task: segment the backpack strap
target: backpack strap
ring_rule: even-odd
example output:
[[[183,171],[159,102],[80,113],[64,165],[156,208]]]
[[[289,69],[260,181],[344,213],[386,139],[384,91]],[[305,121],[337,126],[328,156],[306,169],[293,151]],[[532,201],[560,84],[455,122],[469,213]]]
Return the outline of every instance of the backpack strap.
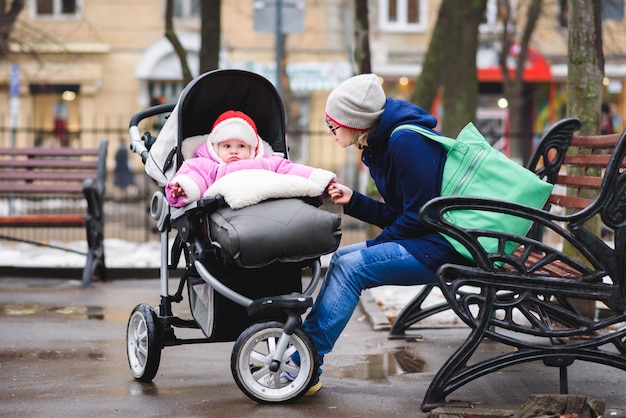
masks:
[[[390,136],[392,136],[397,132],[401,130],[410,130],[418,133],[428,138],[445,146],[447,149],[455,147],[458,142],[457,140],[438,134],[434,133],[429,130],[418,125],[408,124],[404,124],[396,127],[392,132]]]

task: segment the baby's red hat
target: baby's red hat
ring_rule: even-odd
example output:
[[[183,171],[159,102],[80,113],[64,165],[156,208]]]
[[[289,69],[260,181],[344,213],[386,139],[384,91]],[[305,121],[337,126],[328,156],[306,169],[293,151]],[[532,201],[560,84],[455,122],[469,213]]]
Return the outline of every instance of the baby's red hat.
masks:
[[[214,123],[211,133],[208,138],[210,143],[215,147],[221,142],[231,139],[237,139],[242,141],[249,145],[252,149],[251,158],[255,158],[258,152],[260,140],[255,123],[250,117],[241,111],[230,110],[221,114]]]

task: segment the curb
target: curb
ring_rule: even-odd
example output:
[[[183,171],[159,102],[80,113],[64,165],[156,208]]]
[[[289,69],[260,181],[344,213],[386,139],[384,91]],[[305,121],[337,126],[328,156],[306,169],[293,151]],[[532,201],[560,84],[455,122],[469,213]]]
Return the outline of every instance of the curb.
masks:
[[[391,329],[391,325],[388,319],[377,303],[375,299],[372,295],[369,289],[363,291],[360,300],[360,304],[373,329],[376,331],[387,331]]]

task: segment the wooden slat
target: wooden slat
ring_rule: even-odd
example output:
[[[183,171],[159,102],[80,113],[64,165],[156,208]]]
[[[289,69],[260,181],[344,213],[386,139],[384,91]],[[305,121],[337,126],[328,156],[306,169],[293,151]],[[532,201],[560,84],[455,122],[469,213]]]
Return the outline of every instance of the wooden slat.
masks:
[[[14,180],[18,181],[23,180],[51,180],[74,181],[82,181],[88,178],[96,179],[98,174],[94,172],[78,171],[62,171],[58,170],[54,171],[33,171],[29,170],[9,171],[0,171],[0,180]]]
[[[40,159],[16,160],[0,159],[0,168],[28,169],[49,168],[61,168],[69,170],[80,169],[97,169],[98,165],[98,160],[62,159]]]
[[[576,147],[587,148],[611,148],[615,146],[618,142],[620,134],[611,134],[609,135],[583,136],[575,136],[571,138],[570,146]]]
[[[559,175],[557,177],[556,184],[560,185],[581,187],[595,189],[599,189],[601,185],[602,181],[602,177],[583,176]]]
[[[102,142],[99,149],[49,148],[0,148],[0,196],[14,196],[20,199],[43,199],[58,198],[66,200],[84,198],[83,184],[86,179],[94,180],[94,184],[104,180],[105,173],[104,166],[106,154],[106,142]],[[70,202],[61,212],[65,211],[70,213],[36,213],[14,214],[0,216],[0,226],[8,228],[35,228],[39,227],[60,228],[85,228],[88,215],[82,207],[77,210]],[[90,213],[96,220],[99,213]]]
[[[552,261],[552,262],[533,272],[533,274],[542,276],[563,278],[575,280],[578,280],[583,277],[581,272],[562,262],[558,261]],[[525,264],[528,268],[532,266],[542,259],[543,254],[531,253],[528,257]],[[520,246],[513,254],[519,259],[523,250]],[[515,270],[510,266],[508,265],[503,268],[508,271],[512,272]]]
[[[593,201],[593,199],[581,198],[583,197],[568,196],[552,194],[547,201],[551,204],[560,206],[565,208],[576,209],[583,209],[590,205]]]
[[[86,178],[96,179],[99,162],[92,157],[98,157],[99,149],[49,148],[0,148],[0,155],[15,157],[0,159],[0,179],[9,180],[0,184],[0,193],[13,193],[28,194],[49,193],[82,194],[83,188],[82,183]],[[34,180],[43,180],[62,181],[67,183],[34,182]],[[86,155],[90,159],[81,159]]]
[[[81,215],[70,215],[40,214],[38,215],[22,215],[0,216],[0,226],[27,227],[57,227],[80,227],[84,226],[85,216]]]
[[[68,183],[64,184],[58,183],[51,184],[41,183],[0,183],[0,193],[8,193],[12,192],[17,193],[36,193],[40,194],[51,193],[70,193],[75,194],[83,192],[83,187],[82,183]]]
[[[564,159],[564,164],[566,165],[588,167],[605,167],[608,163],[610,159],[611,155],[609,154],[589,154],[585,155],[579,154],[577,155],[567,155]]]
[[[596,150],[607,149],[608,153],[593,153],[571,154],[566,155],[564,159],[564,167],[566,172],[568,166],[573,167],[601,169],[606,167],[610,161],[612,148],[617,144],[620,137],[619,133],[611,135],[583,136],[574,136],[571,141],[570,148],[576,147]],[[560,185],[569,188],[581,188],[591,190],[599,190],[602,184],[602,177],[598,176],[578,175],[573,175],[569,173],[558,175],[554,185]],[[581,210],[587,207],[593,202],[593,198],[587,198],[576,196],[561,195],[553,193],[547,201],[553,205],[557,205],[565,208]]]
[[[60,156],[64,157],[69,156],[98,156],[100,151],[96,148],[64,148],[66,147],[56,148],[35,147],[33,148],[0,148],[0,155],[25,156]]]

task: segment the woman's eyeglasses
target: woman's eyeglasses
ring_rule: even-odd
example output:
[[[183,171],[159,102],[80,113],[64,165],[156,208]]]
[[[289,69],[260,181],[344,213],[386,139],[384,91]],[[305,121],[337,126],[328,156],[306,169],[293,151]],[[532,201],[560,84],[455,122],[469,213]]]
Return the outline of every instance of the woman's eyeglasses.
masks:
[[[336,135],[336,131],[340,128],[340,126],[336,126],[332,124],[328,117],[326,115],[325,119],[326,125],[333,135]]]

